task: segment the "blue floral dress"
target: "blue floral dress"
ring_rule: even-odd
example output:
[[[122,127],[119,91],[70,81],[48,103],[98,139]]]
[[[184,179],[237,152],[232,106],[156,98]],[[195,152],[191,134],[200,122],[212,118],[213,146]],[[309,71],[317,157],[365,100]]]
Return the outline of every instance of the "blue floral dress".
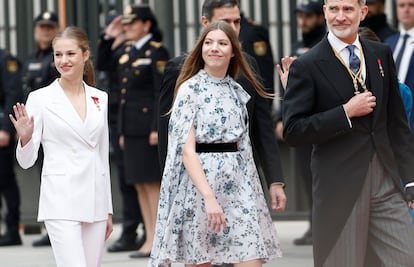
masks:
[[[246,104],[250,97],[230,76],[220,79],[208,75],[203,69],[196,75],[182,84],[175,100],[169,123],[168,152],[161,187],[156,229],[151,257],[148,266],[155,267],[174,262],[180,262],[190,264],[199,264],[209,262],[214,264],[235,263],[256,259],[270,260],[281,256],[278,239],[266,202],[254,162],[248,131],[248,116]],[[227,223],[227,229],[218,233],[211,231],[207,225],[207,218],[203,198],[187,173],[182,162],[182,150],[192,125],[194,125],[196,142],[203,143],[220,143],[239,142],[238,152],[198,153],[199,158],[208,181],[224,213]]]

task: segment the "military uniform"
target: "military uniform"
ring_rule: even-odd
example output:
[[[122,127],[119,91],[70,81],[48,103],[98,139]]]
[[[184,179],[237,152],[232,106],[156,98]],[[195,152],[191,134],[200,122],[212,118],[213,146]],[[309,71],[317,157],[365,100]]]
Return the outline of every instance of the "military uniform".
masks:
[[[275,68],[271,45],[269,39],[269,34],[268,30],[264,27],[247,18],[242,14],[241,17],[241,21],[239,39],[242,45],[244,51],[255,58],[258,64],[259,68],[260,74],[263,80],[263,84],[265,88],[268,92],[274,93],[274,68]]]
[[[138,50],[133,42],[126,43],[121,49],[121,53],[114,54],[111,50],[112,40],[106,40],[102,37],[99,47],[98,56],[106,60],[102,63],[104,70],[116,70],[119,78],[120,98],[120,106],[118,112],[118,132],[125,137],[125,143],[124,158],[126,179],[128,183],[133,183],[160,181],[161,175],[158,163],[157,147],[148,145],[148,138],[151,131],[157,131],[157,125],[158,101],[160,84],[165,65],[169,58],[168,51],[162,44],[151,39],[141,46]]]
[[[20,218],[20,194],[14,171],[15,161],[14,155],[15,143],[15,130],[8,116],[12,111],[12,107],[16,102],[21,101],[22,96],[21,77],[21,64],[17,59],[4,50],[0,50],[0,132],[4,131],[10,134],[10,143],[6,146],[0,147],[0,192],[5,201],[7,208],[6,222],[7,230],[5,234],[0,237],[0,246],[13,245],[22,244],[18,230]]]
[[[45,50],[38,49],[26,62],[24,67],[23,88],[26,97],[31,91],[47,86],[58,77],[60,76],[54,64],[53,57],[53,48],[51,47]]]
[[[161,173],[158,161],[157,147],[149,145],[148,140],[150,132],[157,131],[157,121],[159,94],[161,80],[165,65],[169,58],[167,50],[158,42],[150,40],[137,51],[133,45],[126,46],[123,55],[119,58],[119,62],[118,72],[120,76],[121,88],[121,99],[119,111],[118,124],[120,132],[125,138],[125,143],[124,158],[126,178],[127,182],[132,184],[146,182],[161,181]]]
[[[107,82],[107,89],[109,96],[109,113],[110,139],[112,147],[112,158],[117,167],[119,188],[121,193],[122,205],[122,231],[119,239],[108,247],[108,252],[128,251],[137,250],[145,239],[145,235],[141,236],[137,241],[137,229],[139,224],[144,222],[143,221],[137,198],[136,190],[134,186],[126,183],[123,160],[123,152],[119,146],[118,113],[121,95],[120,88],[119,76],[117,72],[118,58],[124,54],[125,46],[120,46],[112,50],[112,40],[105,40],[103,34],[99,40],[96,67],[99,71],[105,71]]]

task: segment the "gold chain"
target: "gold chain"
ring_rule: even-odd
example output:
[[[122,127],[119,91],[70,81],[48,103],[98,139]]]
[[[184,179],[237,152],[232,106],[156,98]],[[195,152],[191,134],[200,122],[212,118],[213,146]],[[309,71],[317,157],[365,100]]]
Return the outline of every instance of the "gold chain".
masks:
[[[364,59],[362,48],[358,49],[360,50],[360,65],[359,69],[357,73],[354,73],[344,61],[338,51],[331,45],[331,47],[333,50],[335,55],[339,60],[345,67],[347,70],[353,81],[354,89],[354,94],[356,95],[360,93],[359,91],[358,84],[359,83],[364,91],[365,92],[369,91],[368,90],[365,83],[362,78],[362,71]]]

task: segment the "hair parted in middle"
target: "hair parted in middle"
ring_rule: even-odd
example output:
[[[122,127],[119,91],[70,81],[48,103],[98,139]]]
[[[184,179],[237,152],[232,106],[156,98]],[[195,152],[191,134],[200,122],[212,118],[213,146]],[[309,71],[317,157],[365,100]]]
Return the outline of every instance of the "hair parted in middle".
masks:
[[[270,94],[265,91],[260,81],[258,76],[250,67],[246,60],[237,36],[233,28],[225,21],[215,21],[206,26],[201,33],[199,38],[196,43],[194,49],[189,54],[185,60],[175,86],[174,97],[176,96],[180,86],[187,80],[189,79],[199,72],[199,70],[204,68],[205,63],[202,56],[203,44],[208,33],[215,30],[220,30],[224,32],[229,39],[232,46],[234,56],[231,59],[227,71],[227,75],[231,76],[235,80],[241,72],[253,86],[260,96],[269,98],[273,98],[273,94]]]

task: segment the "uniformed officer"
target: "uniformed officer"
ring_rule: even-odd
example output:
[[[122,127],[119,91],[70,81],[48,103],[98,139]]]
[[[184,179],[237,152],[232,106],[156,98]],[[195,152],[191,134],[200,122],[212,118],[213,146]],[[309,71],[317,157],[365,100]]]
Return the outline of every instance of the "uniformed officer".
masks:
[[[124,46],[121,54],[117,56],[112,53],[112,57],[106,57],[108,66],[115,66],[120,80],[121,99],[119,111],[119,119],[120,143],[123,153],[126,182],[135,186],[143,217],[146,235],[146,241],[139,250],[129,256],[134,258],[149,257],[155,230],[156,214],[158,203],[161,174],[158,158],[157,146],[158,142],[157,119],[160,84],[165,65],[169,58],[168,50],[161,44],[162,36],[156,19],[148,5],[130,5],[125,8],[122,18],[117,18],[107,27],[105,40],[112,40],[119,34],[125,34],[127,42]],[[101,42],[100,49],[106,48],[110,55],[110,46]]]
[[[134,186],[126,183],[125,176],[123,158],[123,152],[119,145],[118,118],[118,113],[120,102],[121,91],[118,72],[116,71],[117,61],[112,65],[107,62],[109,58],[118,59],[124,52],[124,45],[125,39],[124,34],[120,33],[114,38],[109,38],[105,39],[105,30],[99,39],[98,51],[97,55],[96,68],[104,73],[106,81],[106,85],[102,88],[106,89],[109,95],[108,103],[109,114],[110,140],[112,148],[111,155],[111,160],[116,167],[119,189],[121,194],[122,212],[122,228],[120,236],[116,241],[107,247],[107,252],[116,252],[133,251],[139,249],[145,240],[145,235],[138,235],[137,232],[139,225],[143,225],[143,221],[138,202],[137,194]],[[121,15],[111,11],[106,19],[106,29],[115,18],[121,19]]]
[[[46,86],[55,80],[59,75],[55,67],[53,59],[53,53],[52,42],[59,29],[58,24],[58,18],[55,13],[48,11],[44,11],[37,16],[34,21],[34,37],[36,44],[36,50],[24,64],[23,81],[24,99],[32,91]],[[33,246],[50,246],[50,241],[47,234],[32,243]],[[41,149],[39,152],[39,159],[36,164],[40,176],[40,170],[42,165],[43,153]]]
[[[241,17],[240,26],[241,30],[239,35],[239,39],[242,45],[243,50],[247,53],[255,58],[258,64],[259,69],[263,84],[266,90],[271,93],[274,93],[274,69],[275,69],[273,56],[272,49],[269,38],[269,33],[267,29],[261,25],[250,19],[245,17],[243,13],[241,13]],[[269,100],[269,111],[271,112],[272,105],[272,101]]]
[[[36,50],[25,63],[24,70],[24,90],[26,95],[32,91],[48,85],[56,78],[60,75],[59,74],[54,66],[53,57],[52,41],[58,31],[58,17],[53,12],[45,11],[37,16],[34,21],[34,37],[36,44]]]
[[[22,243],[19,232],[20,210],[20,193],[17,182],[14,169],[15,161],[14,155],[15,143],[15,133],[14,128],[9,119],[8,114],[12,113],[12,106],[22,99],[21,66],[20,62],[7,51],[0,49],[0,195],[4,198],[7,209],[7,213],[5,223],[7,228],[5,234],[0,237],[0,246],[21,245]]]

